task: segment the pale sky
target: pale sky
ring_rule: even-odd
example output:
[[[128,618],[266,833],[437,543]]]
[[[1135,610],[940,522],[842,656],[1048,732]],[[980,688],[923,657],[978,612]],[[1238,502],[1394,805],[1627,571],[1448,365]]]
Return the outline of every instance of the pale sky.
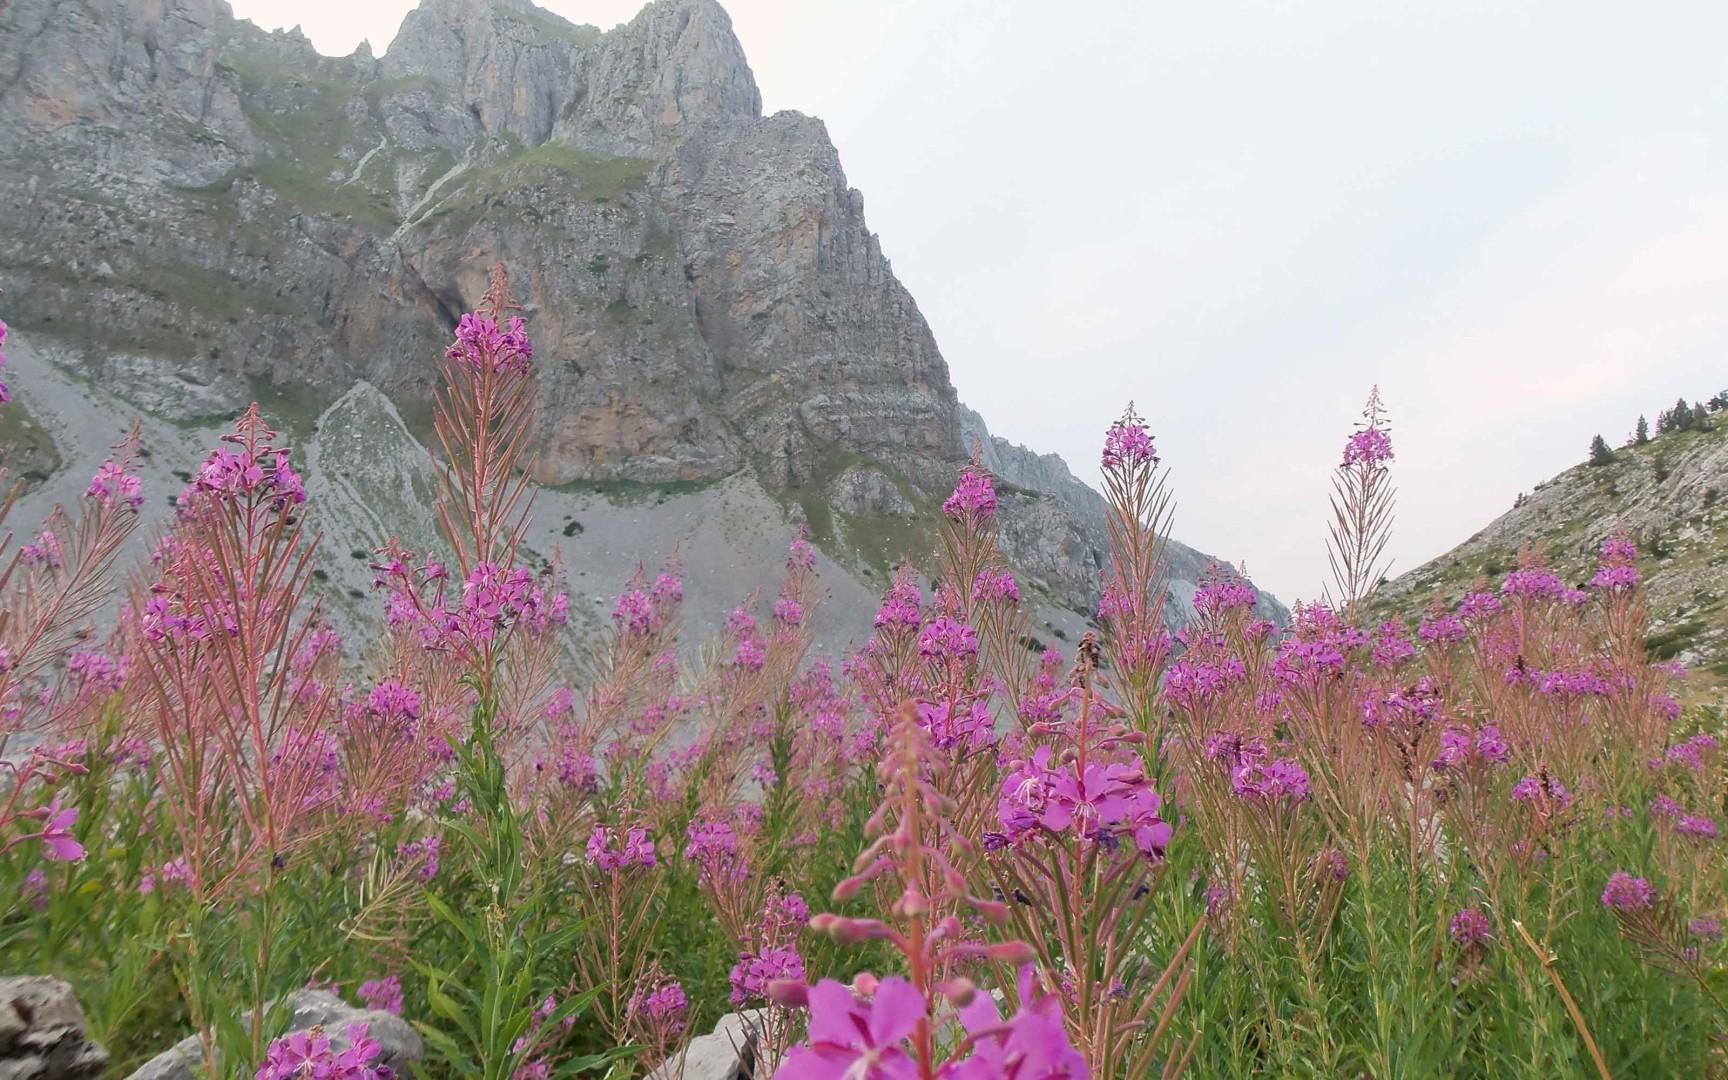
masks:
[[[1583,459],[1593,433],[1620,443],[1639,415],[1728,387],[1728,4],[1713,2],[1278,0],[732,0],[727,5],[770,111],[793,108],[825,119],[872,226],[933,328],[961,395],[1001,435],[1061,454],[1093,483],[1102,430],[1130,398],[1148,418],[1173,476],[1180,539],[1246,565],[1258,583],[1288,601],[1320,593],[1328,475],[1370,385],[1379,382],[1393,417],[1400,491],[1394,572],[1410,569],[1470,536],[1539,481]],[[270,28],[300,24],[323,52],[346,53],[364,36],[381,52],[412,0],[232,0],[237,13]],[[637,0],[543,0],[570,20],[608,27],[635,14]]]

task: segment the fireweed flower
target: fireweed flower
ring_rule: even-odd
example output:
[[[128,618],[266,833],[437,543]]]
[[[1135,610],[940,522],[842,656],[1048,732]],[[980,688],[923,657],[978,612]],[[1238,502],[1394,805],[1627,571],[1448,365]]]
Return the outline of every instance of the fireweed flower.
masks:
[[[57,792],[48,805],[31,812],[30,816],[43,820],[43,827],[37,838],[42,845],[44,857],[52,861],[79,861],[85,857],[85,849],[75,838],[72,831],[79,817],[79,810],[75,807],[61,807],[61,794]]]
[[[942,509],[945,516],[957,521],[969,518],[979,521],[987,521],[995,515],[998,507],[998,500],[990,474],[969,467],[963,473],[954,491],[944,503]]]
[[[766,664],[767,654],[766,646],[756,638],[750,637],[739,641],[736,645],[732,662],[735,667],[752,671],[761,671]]]
[[[921,607],[923,600],[921,593],[908,574],[899,574],[883,599],[874,621],[875,628],[881,630],[903,627],[917,629],[922,623]]]
[[[1474,907],[1466,907],[1455,914],[1450,923],[1450,934],[1455,943],[1463,949],[1485,949],[1493,940],[1492,924],[1486,915]]]
[[[932,746],[939,750],[948,750],[958,747],[973,750],[987,748],[995,743],[994,718],[985,702],[979,699],[969,706],[940,703],[920,702],[917,706],[920,724],[929,736]]]
[[[1263,765],[1256,761],[1249,762],[1236,769],[1232,776],[1232,788],[1238,797],[1254,802],[1295,804],[1307,799],[1310,793],[1310,781],[1305,769],[1294,759],[1282,758]]]
[[[1257,602],[1258,593],[1250,583],[1214,563],[1193,596],[1192,605],[1195,611],[1202,614],[1217,616],[1232,610],[1252,610]]]
[[[1678,817],[1674,824],[1675,831],[1680,835],[1699,840],[1717,840],[1720,835],[1719,827],[1713,819],[1698,815],[1685,814]]]
[[[1101,458],[1105,470],[1118,470],[1133,466],[1156,465],[1159,460],[1152,437],[1148,432],[1146,424],[1135,412],[1131,403],[1122,417],[1111,425],[1107,432]]]
[[[919,640],[919,653],[927,659],[941,661],[967,661],[977,656],[979,647],[977,632],[971,627],[946,616],[942,616],[933,621],[925,630]]]
[[[1507,577],[1501,588],[1502,595],[1531,599],[1564,600],[1570,591],[1558,575],[1543,567],[1529,567],[1513,571]]]
[[[369,1035],[368,1025],[356,1022],[345,1029],[347,1048],[338,1050],[321,1026],[289,1034],[271,1043],[265,1059],[255,1074],[256,1080],[300,1080],[311,1077],[332,1080],[390,1080],[395,1074],[390,1068],[375,1063],[383,1052],[383,1046]]]
[[[1394,619],[1381,624],[1371,654],[1375,664],[1387,667],[1396,667],[1413,658],[1416,652],[1415,647],[1403,634],[1402,626]]]
[[[406,863],[419,863],[418,877],[423,883],[432,881],[437,875],[440,867],[439,859],[441,843],[439,837],[433,836],[404,843],[399,850],[399,855]]]
[[[1380,466],[1393,460],[1394,456],[1389,434],[1383,429],[1376,427],[1369,427],[1352,434],[1347,441],[1343,453],[1342,464],[1345,468],[1356,466]]]
[[[399,725],[404,733],[411,737],[417,733],[421,710],[421,699],[418,693],[394,681],[386,681],[375,687],[367,699],[367,711],[376,718]]]
[[[880,981],[870,1002],[861,1001],[851,990],[833,979],[823,980],[808,990],[809,1011],[808,1044],[794,1048],[776,1074],[776,1080],[833,1080],[838,1077],[857,1077],[866,1080],[915,1080],[920,1075],[917,1064],[903,1044],[927,1015],[924,996],[904,978],[893,977]]]
[[[1653,907],[1656,901],[1656,891],[1645,878],[1633,876],[1625,871],[1616,871],[1608,880],[1601,897],[1602,904],[1612,910],[1624,913],[1634,913],[1647,910]]]
[[[682,1031],[685,1025],[688,1011],[688,1000],[682,984],[674,979],[657,986],[640,985],[629,1002],[629,1012],[653,1028],[674,1035]]]
[[[986,569],[978,573],[972,588],[972,596],[974,600],[982,602],[1000,602],[1015,603],[1020,600],[1020,592],[1016,581],[1012,574],[1005,569]]]
[[[393,975],[380,979],[362,982],[357,991],[357,996],[369,1009],[380,1010],[397,1015],[401,1014],[404,998],[403,991],[399,977]]]
[[[1497,726],[1488,724],[1473,732],[1464,728],[1448,728],[1442,733],[1440,754],[1432,764],[1437,771],[1453,771],[1468,767],[1505,764],[1510,759],[1510,746],[1501,735]]]
[[[1526,775],[1514,785],[1510,795],[1515,801],[1532,805],[1541,812],[1550,813],[1567,809],[1573,804],[1574,796],[1562,783],[1546,773]]]
[[[1489,592],[1472,591],[1465,595],[1459,606],[1458,616],[1467,623],[1480,621],[1499,613],[1503,609],[1499,598]]]
[[[620,846],[616,829],[596,825],[586,845],[586,856],[588,863],[604,871],[619,871],[639,866],[648,870],[656,865],[654,845],[644,828],[631,827]]]
[[[802,532],[790,542],[787,563],[788,569],[809,571],[815,569],[816,557],[815,549],[806,536]]]
[[[1019,974],[1019,999],[1022,1009],[1005,1023],[992,996],[980,993],[960,1012],[963,1025],[976,1042],[973,1054],[955,1067],[950,1075],[956,1080],[997,1080],[1004,1077],[1084,1080],[1091,1075],[1084,1056],[1070,1044],[1064,1024],[1060,999],[1054,995],[1034,996],[1032,965],[1025,965]]]
[[[506,328],[501,330],[498,320],[472,312],[463,314],[456,330],[455,339],[446,352],[449,360],[480,372],[528,374],[533,356],[533,346],[526,333],[524,321],[519,317],[511,317]]]
[[[141,507],[143,500],[141,479],[137,476],[128,474],[121,465],[110,459],[97,470],[86,490],[85,496],[108,508],[119,507],[135,510]]]
[[[8,330],[4,321],[0,319],[0,369],[4,369],[5,357],[3,349]],[[5,404],[11,401],[10,389],[4,381],[0,381],[0,404]]]
[[[765,948],[755,953],[745,953],[730,972],[729,979],[731,987],[730,1000],[735,1006],[742,1006],[751,1001],[766,999],[769,984],[776,980],[804,981],[805,967],[801,956],[794,946]]]
[[[1720,921],[1714,918],[1702,917],[1691,920],[1688,926],[1688,930],[1691,935],[1702,940],[1717,941],[1722,940],[1723,930]]]
[[[776,600],[774,608],[774,616],[776,621],[787,626],[800,626],[804,619],[804,608],[797,600],[790,597],[782,596]]]
[[[36,541],[21,546],[20,553],[27,564],[45,566],[50,569],[57,570],[63,566],[64,560],[63,548],[56,534],[51,530],[45,530],[37,536]]]
[[[1432,645],[1451,644],[1464,641],[1468,634],[1463,619],[1455,614],[1441,612],[1423,619],[1418,628],[1418,636],[1424,643]]]

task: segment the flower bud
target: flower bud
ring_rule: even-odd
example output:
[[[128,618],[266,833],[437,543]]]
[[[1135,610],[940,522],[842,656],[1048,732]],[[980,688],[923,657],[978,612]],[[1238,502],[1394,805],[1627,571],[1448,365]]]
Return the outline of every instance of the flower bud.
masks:
[[[805,1008],[808,1003],[808,986],[801,981],[788,979],[776,979],[769,982],[766,989],[766,995],[772,1003],[789,1008]]]
[[[1035,962],[1037,954],[1029,944],[1018,941],[990,945],[986,951],[987,956],[994,961],[1015,965]]]
[[[977,986],[969,980],[961,977],[956,977],[941,984],[939,989],[943,996],[955,1007],[962,1008],[969,1004],[977,994]]]

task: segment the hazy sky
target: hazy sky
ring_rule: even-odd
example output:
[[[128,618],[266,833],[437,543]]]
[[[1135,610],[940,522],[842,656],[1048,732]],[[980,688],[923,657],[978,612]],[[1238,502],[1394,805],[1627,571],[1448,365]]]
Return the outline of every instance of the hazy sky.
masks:
[[[1499,0],[1182,3],[1142,0],[732,0],[728,5],[769,110],[794,109],[824,118],[886,251],[932,325],[961,395],[1002,435],[1063,456],[1090,481],[1103,428],[1130,398],[1148,418],[1174,476],[1179,538],[1236,561],[1285,600],[1316,596],[1323,581],[1327,475],[1372,383],[1379,383],[1393,415],[1400,494],[1394,570],[1409,569],[1466,538],[1540,480],[1583,459],[1594,432],[1618,444],[1641,413],[1728,387],[1728,4]],[[380,52],[412,0],[232,0],[238,13],[270,27],[300,24],[324,52],[347,52],[365,35]],[[544,0],[568,19],[608,27],[635,14],[635,0]]]

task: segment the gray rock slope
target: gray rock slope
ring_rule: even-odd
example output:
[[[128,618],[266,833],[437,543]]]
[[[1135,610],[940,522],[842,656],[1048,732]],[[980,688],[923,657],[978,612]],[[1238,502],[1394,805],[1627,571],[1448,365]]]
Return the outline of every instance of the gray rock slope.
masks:
[[[313,437],[357,535],[424,528],[425,479],[411,447],[391,463],[335,430],[373,420],[423,440],[435,359],[458,313],[476,305],[492,261],[507,261],[535,335],[542,377],[540,508],[573,573],[589,581],[618,569],[598,552],[604,545],[653,562],[678,545],[694,581],[701,561],[727,562],[715,587],[735,596],[763,584],[778,560],[755,562],[758,530],[782,544],[792,522],[805,521],[849,588],[875,593],[896,561],[929,553],[938,505],[977,443],[1009,485],[1004,543],[1044,605],[1052,633],[1094,608],[1102,556],[1101,501],[1058,460],[997,441],[959,401],[929,328],[885,258],[820,120],[786,111],[768,117],[726,13],[714,0],[657,0],[610,33],[571,24],[522,0],[422,0],[385,56],[320,57],[298,33],[267,33],[233,16],[225,0],[9,0],[0,18],[0,311],[39,352],[42,414],[75,415],[81,407],[50,395],[101,393],[114,417],[140,410],[186,446],[253,398],[290,434]],[[23,414],[2,433],[13,463],[38,481],[87,461],[112,432]],[[1173,591],[1183,599],[1209,559],[1177,546]],[[328,569],[342,598],[353,585],[346,566]]]

